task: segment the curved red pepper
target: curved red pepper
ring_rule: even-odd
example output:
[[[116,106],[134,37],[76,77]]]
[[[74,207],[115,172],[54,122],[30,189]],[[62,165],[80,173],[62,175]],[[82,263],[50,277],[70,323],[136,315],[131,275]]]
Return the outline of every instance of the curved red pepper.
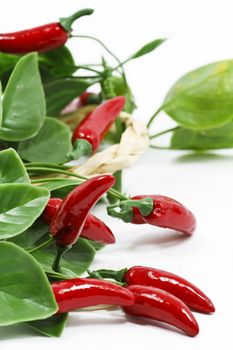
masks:
[[[133,305],[123,307],[123,310],[129,315],[142,317],[151,319],[167,323],[176,327],[180,329],[185,333],[190,336],[195,336],[199,333],[199,328],[197,322],[188,307],[180,300],[171,294],[157,288],[145,286],[135,285],[133,286],[129,286],[127,289],[133,293],[135,297],[135,301]]]
[[[105,244],[111,244],[115,243],[115,238],[112,232],[108,226],[102,221],[93,215],[92,214],[88,214],[87,218],[84,225],[80,235],[80,237],[83,237],[92,240]],[[57,211],[59,206],[60,206],[63,201],[59,198],[50,198],[47,204],[43,213],[43,220],[49,225],[51,222]]]
[[[96,176],[86,181],[77,187],[66,196],[62,203],[59,207],[50,225],[50,234],[54,237],[56,241],[59,246],[69,246],[75,243],[80,235],[88,215],[90,211],[103,194],[107,191],[113,186],[115,182],[115,178],[111,175],[102,175],[100,176]]]
[[[187,208],[177,201],[171,198],[165,196],[157,195],[138,195],[130,198],[134,200],[138,200],[149,197],[153,199],[154,207],[151,213],[147,216],[142,216],[138,208],[132,206],[133,212],[133,217],[131,222],[137,224],[146,224],[154,225],[160,227],[174,229],[174,230],[182,232],[186,234],[191,235],[195,229],[196,225],[196,220],[194,216]]]
[[[134,297],[133,293],[129,290],[113,283],[96,279],[82,278],[76,278],[51,284],[55,298],[59,307],[59,313],[68,312],[77,309],[92,306],[105,304],[106,305],[119,305],[123,306],[132,305],[134,302]]]
[[[72,137],[72,141],[74,149],[75,150],[67,155],[69,159],[76,159],[81,156],[90,154],[96,151],[101,142],[113,123],[116,119],[124,107],[125,103],[125,96],[118,96],[104,102],[98,106],[90,113],[86,117],[76,128],[73,133]]]
[[[23,54],[33,52],[33,51],[44,52],[63,46],[68,39],[70,35],[71,30],[71,26],[74,21],[82,16],[89,15],[93,13],[93,9],[85,9],[76,13],[69,17],[60,19],[60,22],[56,22],[33,28],[16,32],[0,34],[0,51],[3,52],[15,54]]]
[[[191,283],[183,278],[172,273],[165,271],[149,267],[139,266],[134,266],[129,269],[124,275],[124,281],[129,285],[141,285],[150,286],[161,289],[168,292],[172,294],[184,302],[188,306],[198,311],[206,313],[210,313],[215,311],[215,307],[211,301],[201,290]]]
[[[114,244],[116,240],[115,239],[114,235],[108,226],[102,221],[93,215],[89,214],[83,228],[80,236],[85,238],[99,242],[105,244]]]

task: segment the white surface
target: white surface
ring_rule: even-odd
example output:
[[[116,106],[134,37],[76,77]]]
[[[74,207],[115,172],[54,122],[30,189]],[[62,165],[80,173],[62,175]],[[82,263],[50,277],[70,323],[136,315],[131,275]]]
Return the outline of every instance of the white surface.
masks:
[[[200,326],[200,334],[195,338],[189,338],[178,332],[162,327],[128,322],[120,311],[108,311],[84,312],[71,315],[68,326],[60,339],[50,339],[38,336],[20,327],[0,328],[1,349],[35,349],[47,348],[61,350],[70,346],[80,349],[90,350],[127,348],[132,349],[157,349],[164,350],[176,348],[187,350],[219,349],[225,341],[225,349],[232,349],[232,294],[233,288],[232,219],[233,197],[232,183],[233,169],[233,154],[231,150],[203,156],[194,156],[184,152],[168,152],[151,150],[131,169],[124,172],[124,188],[129,194],[144,193],[160,193],[176,198],[188,206],[197,215],[198,227],[192,238],[186,240],[179,234],[152,227],[128,225],[116,220],[105,218],[116,234],[118,242],[115,246],[106,248],[96,256],[95,267],[119,268],[139,264],[153,266],[172,271],[185,277],[199,286],[212,298],[217,310],[213,316],[195,314]],[[168,41],[154,53],[131,63],[126,68],[139,107],[135,115],[145,121],[161,103],[164,96],[174,81],[190,69],[213,61],[232,57],[232,19],[233,5],[232,1],[216,0],[189,1],[185,0],[141,1],[93,1],[75,0],[57,1],[7,1],[1,7],[0,18],[0,32],[20,29],[45,23],[70,14],[78,8],[91,7],[96,8],[96,13],[92,17],[80,20],[76,27],[76,33],[94,35],[104,40],[123,59],[146,42],[158,37],[169,37]],[[69,44],[77,53],[80,63],[93,62],[102,52],[95,43],[75,40]],[[168,118],[160,116],[153,126],[155,131],[167,128],[172,124]],[[103,217],[103,211],[98,210],[98,214]]]

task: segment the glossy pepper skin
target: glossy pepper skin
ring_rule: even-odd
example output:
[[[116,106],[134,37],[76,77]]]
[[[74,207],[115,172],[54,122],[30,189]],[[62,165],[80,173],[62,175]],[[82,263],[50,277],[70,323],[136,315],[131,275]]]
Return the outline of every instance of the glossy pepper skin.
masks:
[[[83,237],[92,240],[105,244],[111,244],[115,243],[115,238],[112,232],[108,226],[102,221],[93,215],[92,214],[88,214],[87,218],[84,225],[80,235],[80,237]],[[43,220],[49,225],[51,222],[63,200],[59,198],[50,198],[43,213]]]
[[[36,51],[39,52],[44,52],[63,46],[69,38],[71,30],[71,26],[74,20],[82,16],[86,15],[90,15],[93,11],[92,9],[84,9],[67,18],[60,19],[60,22],[56,22],[33,28],[16,32],[0,34],[0,51],[13,54],[24,54]]]
[[[82,139],[87,141],[91,144],[92,148],[92,152],[96,151],[99,145],[115,120],[124,107],[125,103],[125,96],[119,96],[114,98],[113,98],[104,102],[98,106],[90,113],[87,116],[76,128],[73,133],[72,140],[73,143],[78,140]]]
[[[189,336],[193,337],[197,335],[199,331],[199,328],[197,322],[188,307],[180,300],[171,294],[167,292],[157,288],[145,286],[135,285],[133,286],[129,286],[127,289],[133,293],[135,297],[135,301],[133,305],[123,307],[123,309],[127,315],[142,317],[159,321],[167,323],[176,327],[181,330]]]
[[[50,198],[43,212],[42,217],[44,222],[49,225],[50,224],[58,209],[61,204],[62,204],[63,200],[60,198]]]
[[[111,175],[101,175],[89,179],[77,187],[66,196],[61,204],[58,209],[50,224],[50,232],[56,241],[59,246],[66,247],[70,246],[76,242],[81,233],[86,220],[89,213],[92,208],[101,197],[105,193],[113,186],[115,182],[115,178]]]
[[[187,208],[177,201],[171,198],[165,196],[157,195],[138,195],[131,198],[131,199],[136,200],[142,199],[147,197],[151,197],[153,199],[154,207],[151,213],[147,216],[142,216],[140,213],[138,208],[133,208],[133,217],[131,222],[137,224],[146,224],[154,225],[160,227],[173,229],[188,235],[190,235],[194,232],[196,225],[196,220],[194,216]]]
[[[52,284],[52,289],[56,300],[59,307],[59,313],[68,312],[77,309],[92,306],[105,304],[106,305],[113,305],[128,306],[134,304],[134,297],[133,293],[129,290],[113,283],[96,279],[82,278],[76,278],[72,279],[58,282]]]
[[[134,266],[129,269],[124,275],[124,281],[129,285],[142,285],[149,286],[161,289],[168,292],[172,294],[184,302],[189,307],[200,312],[207,313],[211,313],[215,311],[215,307],[211,301],[201,290],[191,283],[185,279],[179,276],[169,272],[149,267],[139,266]]]

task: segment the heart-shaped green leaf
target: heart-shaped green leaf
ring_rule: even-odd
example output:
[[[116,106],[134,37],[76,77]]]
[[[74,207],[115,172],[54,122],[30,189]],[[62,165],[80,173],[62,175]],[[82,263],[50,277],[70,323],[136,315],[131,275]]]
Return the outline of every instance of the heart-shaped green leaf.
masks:
[[[58,314],[54,315],[49,318],[44,320],[39,320],[25,323],[28,326],[37,332],[47,336],[54,337],[60,337],[67,323],[68,317],[68,313],[61,313],[63,314]]]
[[[95,83],[95,81],[86,79],[74,78],[63,78],[50,82],[44,85],[45,95],[46,97],[47,115],[52,116],[57,116],[60,114],[64,107],[66,107],[68,103],[85,91],[88,87]]]
[[[71,151],[72,147],[71,142],[71,134],[69,129],[67,125],[53,118],[46,118],[44,123],[42,127],[35,137],[26,140],[19,143],[18,152],[22,159],[32,162],[57,163],[62,163],[66,161],[66,154]]]
[[[49,197],[49,191],[44,188],[36,187],[32,185],[24,184],[4,184],[0,186],[0,239],[4,239],[15,236],[19,234],[24,231],[31,226],[36,219],[40,216],[48,201]]]
[[[186,128],[201,130],[218,127],[230,121],[233,117],[233,60],[226,60],[201,67],[187,74],[177,81],[167,95],[162,107],[170,117],[171,116],[177,123]]]
[[[17,63],[8,82],[3,99],[3,121],[0,130],[0,138],[9,141],[20,141],[31,137],[37,133],[42,125],[45,117],[45,99],[38,68],[38,63],[37,54],[33,53],[22,57]]]
[[[30,183],[30,180],[26,170],[23,163],[15,150],[11,148],[10,148],[0,152],[0,182],[1,184],[6,183]]]
[[[17,323],[41,319],[49,317],[57,312],[57,305],[47,278],[40,265],[32,256],[23,249],[10,242],[0,242],[0,303],[1,307],[0,318],[0,326],[12,325]]]
[[[196,131],[184,128],[180,128],[175,131],[172,136],[170,148],[175,149],[181,149],[204,150],[212,149],[233,148],[233,122],[225,124],[221,127],[208,130],[204,131]]]

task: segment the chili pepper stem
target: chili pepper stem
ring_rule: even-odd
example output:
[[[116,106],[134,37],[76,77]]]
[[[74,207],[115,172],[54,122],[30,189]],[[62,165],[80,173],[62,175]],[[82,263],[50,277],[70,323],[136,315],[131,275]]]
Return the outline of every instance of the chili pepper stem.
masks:
[[[28,250],[28,253],[32,253],[42,248],[44,248],[48,246],[53,242],[53,238],[51,236],[50,239],[49,239],[45,242],[36,247],[32,249]]]
[[[60,263],[63,256],[71,247],[72,246],[63,246],[57,245],[57,252],[55,257],[54,260],[52,267],[53,270],[59,273],[60,271]]]
[[[92,271],[89,270],[87,271],[90,277],[95,278],[102,278],[100,279],[108,278],[113,279],[118,282],[124,284],[124,277],[125,273],[129,270],[126,268],[124,268],[120,270],[111,270],[103,269]]]
[[[152,211],[154,207],[153,200],[152,198],[148,197],[138,200],[128,200],[120,202],[119,207],[125,210],[127,208],[137,207],[142,215],[144,216],[148,216]]]
[[[95,11],[93,9],[85,8],[87,9],[83,9],[77,12],[68,17],[62,18],[61,17],[59,21],[61,25],[64,29],[66,31],[69,33],[72,31],[72,25],[75,20],[83,16],[90,15]]]
[[[92,145],[87,141],[83,139],[77,139],[73,145],[73,151],[68,153],[67,154],[67,158],[70,162],[72,160],[76,160],[79,158],[83,156],[87,156],[91,154],[92,152]]]

